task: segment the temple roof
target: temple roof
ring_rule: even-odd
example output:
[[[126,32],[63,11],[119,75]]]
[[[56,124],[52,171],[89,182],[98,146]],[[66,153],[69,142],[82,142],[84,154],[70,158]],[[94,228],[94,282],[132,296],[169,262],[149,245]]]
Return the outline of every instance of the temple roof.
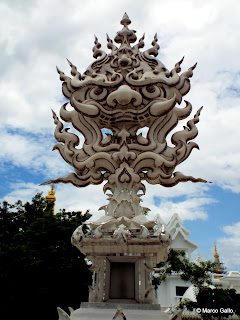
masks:
[[[223,280],[238,279],[240,280],[240,273],[237,271],[229,271],[220,279]]]
[[[186,245],[190,250],[191,252],[195,250],[199,247],[196,243],[192,241],[188,238],[191,233],[188,229],[183,226],[183,221],[182,221],[177,213],[175,213],[171,218],[168,224],[167,223],[167,228],[169,231],[172,237],[173,242],[175,242],[175,243],[181,238],[183,239]]]

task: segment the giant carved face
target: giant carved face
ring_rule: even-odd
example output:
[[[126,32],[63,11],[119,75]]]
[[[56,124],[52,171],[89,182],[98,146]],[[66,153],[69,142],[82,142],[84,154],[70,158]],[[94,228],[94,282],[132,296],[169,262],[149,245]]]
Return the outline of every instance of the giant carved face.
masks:
[[[101,45],[95,37],[95,45],[93,49],[94,57],[98,59],[88,67],[85,73],[81,76],[74,65],[69,62],[72,69],[71,71],[73,78],[66,77],[63,72],[58,70],[61,80],[63,80],[63,93],[77,112],[87,116],[96,118],[98,123],[101,127],[114,128],[122,127],[123,122],[127,129],[134,125],[138,127],[148,126],[154,121],[156,117],[162,116],[170,112],[175,107],[176,103],[180,104],[183,96],[189,91],[190,87],[189,77],[191,77],[194,66],[181,75],[177,74],[181,71],[180,65],[183,59],[176,64],[174,68],[170,73],[160,61],[155,58],[158,55],[158,47],[156,34],[152,43],[152,48],[142,52],[138,50],[144,46],[143,36],[135,46],[129,45],[136,41],[135,31],[129,30],[127,26],[130,22],[127,16],[124,16],[121,22],[124,28],[116,34],[115,43],[120,43],[120,48],[117,48],[108,36],[108,46],[112,51],[109,55],[100,49]]]
[[[183,130],[173,134],[171,140],[174,146],[168,146],[166,139],[169,132],[177,125],[179,120],[184,119],[190,115],[192,108],[188,101],[184,107],[175,106],[182,103],[182,98],[190,89],[190,78],[196,65],[181,74],[180,66],[183,60],[179,61],[172,70],[168,71],[162,63],[156,59],[159,47],[156,35],[149,50],[139,51],[144,47],[143,36],[135,46],[130,45],[136,42],[135,31],[128,29],[130,21],[126,13],[121,22],[123,26],[114,39],[120,46],[114,45],[112,40],[107,36],[108,46],[112,53],[108,54],[101,50],[101,46],[96,37],[93,52],[95,60],[81,76],[76,67],[69,61],[73,78],[68,77],[61,71],[57,69],[63,83],[62,88],[64,96],[70,101],[71,110],[67,109],[65,104],[61,107],[60,115],[63,120],[72,123],[75,128],[83,134],[85,139],[82,149],[75,149],[79,142],[79,138],[65,129],[54,112],[54,118],[56,126],[55,137],[59,142],[54,148],[58,149],[64,159],[75,168],[75,173],[49,182],[70,182],[78,186],[84,186],[90,183],[98,184],[107,179],[110,186],[128,182],[129,188],[145,180],[153,184],[161,184],[165,186],[172,186],[181,181],[206,181],[201,179],[196,179],[178,172],[174,172],[175,167],[188,157],[193,148],[198,148],[197,144],[189,141],[197,136],[197,129],[195,125],[199,120],[200,110],[198,110],[193,119],[188,121],[187,126]],[[147,134],[144,138],[137,130],[143,127],[147,127]],[[111,129],[111,133],[104,138],[102,132],[103,128]]]

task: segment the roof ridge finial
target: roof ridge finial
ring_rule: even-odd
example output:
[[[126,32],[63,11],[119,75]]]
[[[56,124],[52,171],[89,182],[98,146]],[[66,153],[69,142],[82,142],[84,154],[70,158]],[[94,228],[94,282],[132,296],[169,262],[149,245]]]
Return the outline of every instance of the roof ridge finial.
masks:
[[[214,243],[214,258],[219,258],[218,251],[217,253],[217,248],[215,242]]]
[[[130,24],[131,24],[131,21],[128,16],[126,12],[125,12],[123,16],[123,18],[122,18],[120,23],[125,27]]]
[[[55,195],[54,184],[54,182],[53,184],[52,182],[51,189],[48,194],[51,195]]]
[[[47,197],[46,195],[46,200],[52,202],[53,202],[52,212],[54,215],[54,205],[56,200],[54,187],[54,183],[52,183],[51,190],[49,191]]]

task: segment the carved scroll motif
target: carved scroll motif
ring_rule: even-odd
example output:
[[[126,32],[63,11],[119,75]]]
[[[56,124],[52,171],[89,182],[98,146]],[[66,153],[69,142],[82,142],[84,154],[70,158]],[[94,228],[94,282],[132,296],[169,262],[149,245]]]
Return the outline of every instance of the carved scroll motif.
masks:
[[[183,181],[206,182],[206,180],[185,175],[174,170],[178,165],[187,159],[194,148],[198,148],[197,144],[191,141],[198,135],[197,125],[202,107],[196,113],[184,129],[173,134],[171,138],[173,146],[169,146],[167,142],[167,136],[177,125],[179,121],[185,119],[191,114],[192,108],[191,104],[185,100],[185,107],[176,107],[182,103],[182,98],[190,89],[190,79],[196,64],[180,75],[183,59],[176,63],[174,68],[169,72],[157,58],[159,47],[156,34],[150,49],[143,51],[139,50],[144,47],[144,36],[133,46],[137,39],[134,30],[130,30],[128,26],[131,22],[126,13],[121,21],[123,26],[122,30],[118,32],[114,40],[120,47],[115,46],[112,40],[107,36],[107,44],[112,53],[108,54],[101,50],[101,45],[96,37],[93,49],[94,61],[81,76],[76,67],[69,61],[72,78],[67,76],[58,68],[64,96],[69,99],[70,105],[65,104],[61,107],[60,116],[63,121],[72,123],[73,127],[85,137],[82,148],[77,148],[80,142],[79,137],[68,130],[53,110],[54,122],[56,126],[55,137],[58,142],[53,149],[57,149],[65,161],[73,167],[75,172],[70,173],[66,176],[51,180],[44,183],[71,183],[79,188],[92,184],[99,184],[105,181],[104,192],[110,190],[109,205],[104,207],[106,214],[116,217],[126,214],[130,218],[143,213],[143,209],[140,205],[140,191],[145,194],[144,180],[152,184],[159,184],[166,187],[171,187]],[[140,128],[146,128],[147,132],[146,137],[139,133]]]

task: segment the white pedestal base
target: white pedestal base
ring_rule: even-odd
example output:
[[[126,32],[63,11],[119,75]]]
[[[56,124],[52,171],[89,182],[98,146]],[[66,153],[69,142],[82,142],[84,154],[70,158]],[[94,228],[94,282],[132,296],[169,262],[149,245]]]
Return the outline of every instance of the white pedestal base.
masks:
[[[71,313],[69,320],[169,320],[169,316],[160,310],[160,305],[136,304],[127,304],[103,303],[82,303],[80,308],[73,311]],[[67,320],[66,315],[59,315],[59,320],[65,319]],[[119,312],[119,308],[123,312]]]

